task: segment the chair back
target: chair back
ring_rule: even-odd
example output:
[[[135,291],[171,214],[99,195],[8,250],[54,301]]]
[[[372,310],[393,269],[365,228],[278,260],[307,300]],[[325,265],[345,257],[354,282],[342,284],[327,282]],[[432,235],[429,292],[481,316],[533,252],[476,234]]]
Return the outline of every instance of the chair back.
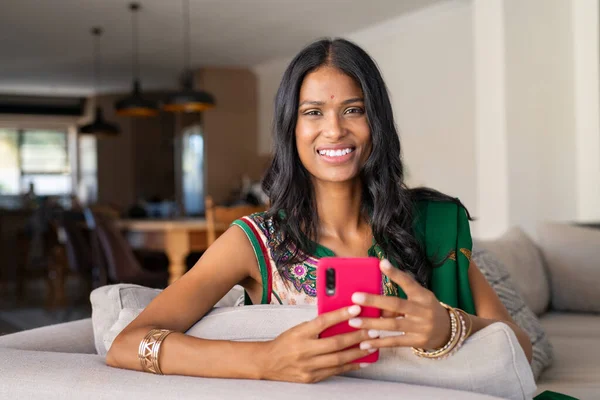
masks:
[[[89,274],[93,268],[92,251],[89,231],[85,226],[85,218],[83,212],[73,211],[63,211],[58,219],[58,226],[62,233],[68,264],[71,271],[81,273],[85,275]]]
[[[205,212],[207,227],[207,248],[215,241],[219,234],[235,220],[248,215],[266,210],[266,206],[243,205],[233,206],[216,206],[211,196],[206,196],[205,201]]]
[[[85,213],[88,226],[93,230],[98,253],[95,260],[104,264],[108,282],[128,282],[141,273],[142,269],[130,245],[120,231],[112,215],[93,212],[91,209],[86,209]]]

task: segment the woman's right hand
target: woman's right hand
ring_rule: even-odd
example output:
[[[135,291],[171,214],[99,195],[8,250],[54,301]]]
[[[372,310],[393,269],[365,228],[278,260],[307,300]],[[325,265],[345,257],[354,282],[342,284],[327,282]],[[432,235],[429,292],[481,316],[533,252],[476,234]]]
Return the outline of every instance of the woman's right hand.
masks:
[[[272,341],[265,343],[266,350],[261,357],[261,379],[305,383],[313,383],[321,381],[331,376],[359,369],[363,365],[351,362],[373,352],[373,350],[362,350],[358,348],[348,348],[371,338],[366,330],[359,330],[326,338],[319,338],[319,334],[329,327],[348,320],[360,314],[360,306],[355,305],[323,314],[312,320],[301,324],[286,331]]]

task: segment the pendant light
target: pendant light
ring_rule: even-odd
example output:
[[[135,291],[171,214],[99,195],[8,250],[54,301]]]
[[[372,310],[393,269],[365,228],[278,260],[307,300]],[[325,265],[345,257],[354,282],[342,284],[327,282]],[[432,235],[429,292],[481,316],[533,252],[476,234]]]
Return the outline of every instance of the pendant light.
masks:
[[[190,14],[189,0],[182,0],[183,22],[184,58],[184,72],[182,73],[181,82],[182,90],[169,97],[163,105],[163,110],[171,112],[185,112],[190,113],[195,112],[199,112],[215,107],[215,102],[214,97],[207,92],[194,90],[194,75],[190,63]]]
[[[129,7],[132,17],[132,67],[133,89],[131,95],[116,102],[115,107],[117,114],[121,116],[136,117],[149,117],[158,115],[159,111],[157,102],[143,98],[141,91],[141,86],[139,74],[138,49],[138,33],[137,14],[140,9],[139,3],[131,3]]]
[[[117,125],[111,123],[104,120],[101,107],[97,106],[95,108],[94,119],[91,123],[80,126],[78,130],[81,135],[92,135],[100,137],[107,137],[114,136],[120,133],[120,130]],[[101,62],[100,51],[100,37],[102,34],[102,29],[99,27],[95,27],[90,30],[94,38],[94,95],[97,96],[98,88],[101,84],[100,79],[100,66]]]

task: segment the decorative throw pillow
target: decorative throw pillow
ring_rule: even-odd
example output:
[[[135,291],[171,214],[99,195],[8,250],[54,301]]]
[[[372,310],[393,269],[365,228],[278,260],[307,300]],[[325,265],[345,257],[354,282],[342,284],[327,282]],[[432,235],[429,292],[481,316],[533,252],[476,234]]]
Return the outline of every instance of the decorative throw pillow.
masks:
[[[143,309],[162,291],[158,289],[154,289],[132,284],[115,284],[100,287],[91,292],[90,298],[92,307],[92,321],[96,351],[100,355],[106,355],[108,349],[105,345],[105,336],[109,330],[113,327],[119,318],[120,312],[125,309]],[[222,307],[233,306],[238,303],[240,298],[243,299],[243,287],[235,285],[214,307]],[[126,325],[119,330],[123,329]]]
[[[536,243],[521,229],[514,226],[500,237],[490,241],[475,241],[475,248],[490,251],[497,260],[505,267],[512,279],[513,284],[526,304],[536,315],[540,316],[545,313],[550,303],[550,281],[544,263],[544,259]]]
[[[531,370],[523,352],[514,350],[520,345],[513,332],[506,324],[496,323],[481,330],[468,339],[460,350],[451,357],[437,361],[416,357],[409,348],[381,349],[379,361],[365,368],[346,374],[353,377],[372,380],[399,382],[480,393],[506,399],[523,400],[531,398],[536,388]],[[289,306],[255,305],[256,306],[215,308],[185,333],[191,336],[212,340],[257,341],[272,340],[288,329],[316,317],[317,313],[316,307],[303,305]],[[118,335],[119,331],[138,315],[142,310],[125,309],[121,312],[119,320],[107,336],[107,346],[110,346],[110,340]]]
[[[474,248],[472,259],[495,291],[517,325],[525,331],[531,340],[533,348],[533,356],[531,366],[536,381],[544,369],[552,364],[553,356],[553,349],[537,317],[526,304],[516,289],[506,267],[500,262],[488,251]]]

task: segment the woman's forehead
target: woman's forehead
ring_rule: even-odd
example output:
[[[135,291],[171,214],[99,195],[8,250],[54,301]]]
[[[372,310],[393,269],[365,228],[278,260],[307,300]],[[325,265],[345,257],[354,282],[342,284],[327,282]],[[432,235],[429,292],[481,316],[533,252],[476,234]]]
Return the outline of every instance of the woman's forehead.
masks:
[[[327,101],[328,100],[338,100],[342,101],[347,98],[352,97],[362,97],[362,90],[355,80],[336,68],[330,67],[322,67],[308,74],[303,81],[300,90],[300,101],[307,100]]]

